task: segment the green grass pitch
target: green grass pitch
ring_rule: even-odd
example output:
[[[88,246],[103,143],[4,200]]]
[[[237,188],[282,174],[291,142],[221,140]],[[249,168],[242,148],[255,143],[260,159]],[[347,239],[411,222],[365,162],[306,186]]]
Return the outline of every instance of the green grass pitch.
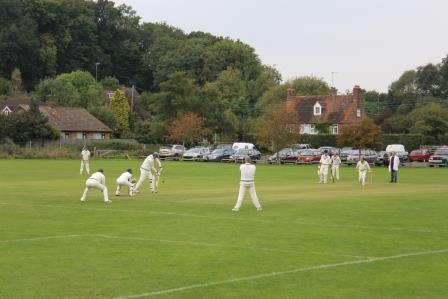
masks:
[[[355,168],[342,167],[340,183],[318,184],[316,166],[289,166],[257,165],[256,189],[264,210],[258,213],[247,196],[240,212],[231,212],[236,199],[239,181],[238,164],[164,162],[163,181],[157,194],[150,194],[148,183],[135,198],[113,196],[117,176],[130,166],[138,176],[140,161],[92,161],[92,169],[104,168],[112,204],[103,204],[101,192],[90,190],[86,204],[79,203],[86,176],[79,176],[79,161],[19,160],[1,160],[0,180],[0,298],[293,298],[316,299],[328,298],[379,299],[448,298],[448,170],[440,168],[400,168],[397,184],[389,184],[387,169],[375,166],[373,181],[363,188],[357,185]]]

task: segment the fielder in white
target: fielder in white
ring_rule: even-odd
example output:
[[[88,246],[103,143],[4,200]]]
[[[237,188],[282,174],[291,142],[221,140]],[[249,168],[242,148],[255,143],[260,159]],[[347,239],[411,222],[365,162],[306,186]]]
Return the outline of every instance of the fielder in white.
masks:
[[[153,193],[157,192],[155,187],[156,183],[156,176],[159,176],[162,169],[162,166],[157,152],[153,152],[155,153],[151,154],[145,159],[141,165],[140,170],[140,177],[135,187],[135,193],[139,192],[140,187],[147,178],[149,178],[150,182],[150,188],[152,193]]]
[[[339,180],[339,169],[342,162],[338,154],[336,152],[331,158],[331,170],[333,182],[334,182],[335,178],[337,180]]]
[[[128,188],[128,195],[132,197],[133,195],[134,197],[134,181],[135,181],[132,175],[132,170],[130,169],[126,169],[128,170],[124,172],[116,179],[117,187],[115,193],[116,196],[120,196],[120,190],[122,186],[127,186]]]
[[[327,151],[324,151],[324,154],[322,155],[319,163],[320,163],[319,173],[320,175],[320,179],[319,183],[323,183],[326,184],[327,182],[329,168],[331,164],[331,159]]]
[[[85,202],[87,193],[90,188],[92,188],[100,190],[103,194],[104,198],[104,202],[108,203],[112,203],[111,202],[108,197],[108,190],[106,186],[106,180],[102,169],[99,169],[98,171],[94,173],[86,180],[85,187],[83,194],[80,200],[81,202]]]
[[[245,156],[245,164],[240,165],[240,172],[241,176],[240,181],[240,185],[238,198],[235,207],[231,210],[238,212],[242,204],[246,190],[248,190],[252,200],[252,202],[258,211],[263,211],[260,204],[256,193],[254,180],[256,171],[255,165],[251,164],[251,159],[249,156]]]
[[[89,176],[90,172],[89,164],[90,162],[90,157],[91,153],[90,152],[86,146],[84,146],[82,151],[81,152],[81,161],[80,170],[80,174],[81,176],[85,167],[86,170],[86,172]]]
[[[366,177],[368,172],[371,172],[371,169],[368,162],[366,161],[365,161],[364,157],[361,157],[356,166],[356,170],[357,169],[359,174],[358,179],[358,180],[361,185],[361,186],[365,186]]]

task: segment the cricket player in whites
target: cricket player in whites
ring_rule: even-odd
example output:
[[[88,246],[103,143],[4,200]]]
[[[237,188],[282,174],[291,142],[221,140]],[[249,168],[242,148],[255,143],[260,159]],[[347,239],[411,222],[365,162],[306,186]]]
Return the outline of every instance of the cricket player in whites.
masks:
[[[141,165],[140,170],[140,177],[135,187],[135,192],[138,193],[140,187],[147,178],[149,178],[151,191],[152,193],[156,192],[155,186],[156,184],[156,176],[159,176],[160,174],[159,170],[161,170],[161,163],[159,159],[159,155],[156,151],[152,154],[148,155],[148,156],[143,162]]]
[[[126,169],[128,170],[124,172],[116,179],[117,187],[115,193],[116,196],[120,196],[120,190],[122,186],[127,186],[128,188],[128,195],[132,197],[133,195],[134,197],[134,184],[135,180],[132,175],[132,170],[130,169]]]
[[[325,150],[321,157],[320,162],[319,161],[320,165],[319,171],[320,175],[320,179],[319,183],[322,183],[326,184],[327,182],[329,168],[331,164],[331,159],[329,155],[327,150]]]
[[[331,158],[331,171],[333,183],[335,179],[338,180],[339,180],[339,169],[342,162],[338,154],[336,152]]]
[[[356,170],[357,169],[359,174],[358,179],[358,180],[361,185],[361,186],[365,186],[366,177],[368,172],[370,173],[371,171],[371,169],[368,162],[365,160],[363,156],[361,156],[356,166]]]
[[[89,164],[90,162],[90,157],[91,153],[90,152],[86,146],[84,146],[82,151],[81,152],[81,160],[80,171],[80,175],[82,175],[85,166],[85,168],[88,175],[90,174]]]
[[[251,164],[251,159],[249,156],[245,156],[245,163],[240,166],[240,186],[238,198],[235,206],[232,211],[238,212],[242,204],[246,190],[248,190],[252,200],[252,202],[258,211],[263,211],[260,204],[256,193],[254,181],[256,169],[255,165]]]
[[[103,194],[105,203],[111,203],[111,202],[108,197],[108,190],[105,184],[106,184],[105,180],[104,171],[100,168],[98,171],[94,173],[86,180],[85,187],[83,194],[80,200],[80,201],[84,203],[85,202],[87,193],[90,188],[92,188],[100,190]]]

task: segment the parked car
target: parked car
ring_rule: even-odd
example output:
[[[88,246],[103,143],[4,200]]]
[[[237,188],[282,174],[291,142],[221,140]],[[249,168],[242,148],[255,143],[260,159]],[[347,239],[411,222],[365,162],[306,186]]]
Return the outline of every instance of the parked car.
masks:
[[[281,158],[280,163],[283,164],[292,163],[296,163],[297,160],[300,155],[306,149],[295,149],[293,150],[285,156]]]
[[[341,148],[339,156],[340,156],[341,162],[345,163],[347,159],[347,155],[348,155],[350,151],[354,150],[354,148],[352,147],[344,147],[342,148]]]
[[[183,145],[173,144],[168,144],[160,147],[159,152],[160,158],[163,159],[168,159],[179,160],[182,158],[183,154],[185,151],[185,149]]]
[[[377,157],[378,156],[376,151],[369,149],[361,149],[361,153],[360,151],[356,149],[357,150],[352,150],[347,156],[346,164],[348,165],[352,165],[356,164],[359,160],[360,156],[363,156],[366,161],[370,164],[375,164]]]
[[[297,144],[293,146],[295,147],[293,148],[302,149],[312,149],[311,145],[309,144]]]
[[[252,143],[240,142],[236,142],[232,144],[232,149],[236,151],[240,149],[256,149],[255,145]]]
[[[405,149],[404,145],[400,144],[390,144],[389,146],[388,144],[385,151],[389,156],[391,152],[395,152],[398,157],[399,157],[401,163],[407,160],[408,158],[408,153]]]
[[[444,146],[446,147],[441,147],[437,148],[435,152],[429,159],[429,165],[430,167],[439,166],[439,167],[444,166],[448,166],[448,147]]]
[[[196,161],[203,157],[204,154],[206,154],[210,153],[209,148],[203,147],[195,147],[188,150],[183,154],[182,159],[186,161]]]
[[[293,150],[292,148],[284,148],[279,151],[275,153],[267,158],[267,163],[271,164],[276,163],[279,161],[281,161],[282,158],[288,155],[292,154]]]
[[[261,159],[261,154],[258,150],[254,149],[238,149],[227,159],[222,159],[222,161],[237,162],[243,163],[245,156],[250,156],[253,162],[255,162]]]
[[[225,148],[223,149],[216,149],[214,150],[209,154],[205,156],[204,157],[204,161],[213,161],[218,162],[223,160],[221,159],[228,159],[228,157],[234,153],[234,150],[233,149]]]
[[[429,159],[431,155],[431,154],[428,150],[424,149],[419,149],[417,150],[413,150],[409,155],[409,161],[412,162],[416,161],[421,162],[427,162]]]
[[[327,151],[327,153],[331,156],[335,154],[336,153],[340,154],[340,149],[336,148],[337,147],[324,146],[317,149],[321,152],[322,155],[325,152],[323,151]]]
[[[216,144],[214,147],[214,149],[232,149],[233,143],[218,143],[220,144]]]
[[[388,157],[385,151],[380,151],[377,153],[377,157],[375,163],[376,166],[384,165],[386,166],[389,164],[385,161],[388,161]]]
[[[321,153],[319,150],[315,149],[308,149],[302,151],[297,159],[296,163],[298,164],[309,163],[319,163],[321,157]]]

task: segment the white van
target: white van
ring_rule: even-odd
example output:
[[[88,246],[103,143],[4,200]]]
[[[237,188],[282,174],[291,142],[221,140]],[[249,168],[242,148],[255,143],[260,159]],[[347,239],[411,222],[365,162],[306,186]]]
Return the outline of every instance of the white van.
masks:
[[[254,144],[253,143],[237,142],[232,144],[232,149],[236,151],[236,150],[243,149],[254,149],[256,148]]]
[[[395,152],[398,157],[403,161],[407,160],[408,156],[408,152],[405,149],[404,145],[400,144],[391,144],[386,146],[386,153],[389,154],[392,152]]]

